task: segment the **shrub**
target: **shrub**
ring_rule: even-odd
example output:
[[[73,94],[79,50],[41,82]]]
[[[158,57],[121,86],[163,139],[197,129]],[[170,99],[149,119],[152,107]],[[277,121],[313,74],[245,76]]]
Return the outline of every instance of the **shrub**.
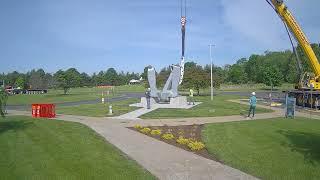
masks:
[[[137,129],[142,129],[142,126],[140,125],[135,125],[134,128]]]
[[[149,133],[152,135],[161,135],[161,130],[159,129],[155,130],[153,130]]]
[[[179,136],[179,138],[175,141],[178,143],[184,145],[189,143],[189,139],[182,137],[184,136]]]
[[[202,142],[194,141],[192,141],[188,143],[188,147],[193,151],[198,151],[206,147],[205,146]]]
[[[144,128],[139,131],[145,134],[147,134],[152,130],[150,128]]]
[[[163,135],[162,138],[166,140],[169,140],[174,139],[174,135],[170,133],[167,133]]]

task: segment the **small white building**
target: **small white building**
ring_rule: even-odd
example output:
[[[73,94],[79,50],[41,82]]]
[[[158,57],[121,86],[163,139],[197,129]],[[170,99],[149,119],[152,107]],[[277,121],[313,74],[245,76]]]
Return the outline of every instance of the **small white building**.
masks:
[[[129,81],[129,85],[140,84],[141,82],[142,81],[138,80],[133,79]]]

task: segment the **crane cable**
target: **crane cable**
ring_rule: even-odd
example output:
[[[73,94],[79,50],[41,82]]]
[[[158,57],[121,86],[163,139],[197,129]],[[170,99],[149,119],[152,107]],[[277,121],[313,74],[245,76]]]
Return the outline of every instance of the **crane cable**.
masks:
[[[186,8],[187,4],[186,0],[181,0],[181,17],[184,16],[186,17],[187,15],[187,6]]]
[[[186,0],[181,0],[181,24],[182,42],[182,48],[180,66],[180,78],[179,83],[180,85],[183,81],[184,74],[185,58],[185,29],[187,12],[187,4]]]
[[[292,48],[293,51],[296,57],[297,63],[297,67],[299,74],[299,76],[302,76],[303,73],[301,72],[303,71],[302,68],[300,56],[299,56],[295,47],[292,39],[292,35],[287,25],[284,21],[282,17],[278,14],[276,9],[270,1],[271,0],[265,0],[270,6],[277,14],[282,21],[283,24],[285,28],[291,44]]]

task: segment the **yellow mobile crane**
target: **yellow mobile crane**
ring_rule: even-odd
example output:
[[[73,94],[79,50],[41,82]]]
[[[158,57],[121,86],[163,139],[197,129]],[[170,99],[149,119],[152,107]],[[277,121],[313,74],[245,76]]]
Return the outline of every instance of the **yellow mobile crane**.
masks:
[[[289,96],[297,97],[297,105],[302,106],[306,104],[310,106],[314,107],[315,100],[320,97],[320,65],[318,60],[307,38],[297,22],[282,0],[266,0],[273,8],[277,13],[284,23],[287,30],[290,31],[302,48],[302,49],[306,56],[313,71],[313,74],[305,73],[302,75],[299,83],[296,87],[297,90],[289,91]],[[299,61],[299,57],[293,45],[293,50],[296,54],[298,62]],[[288,33],[292,43],[292,40],[289,32]],[[303,101],[307,98],[307,102]]]

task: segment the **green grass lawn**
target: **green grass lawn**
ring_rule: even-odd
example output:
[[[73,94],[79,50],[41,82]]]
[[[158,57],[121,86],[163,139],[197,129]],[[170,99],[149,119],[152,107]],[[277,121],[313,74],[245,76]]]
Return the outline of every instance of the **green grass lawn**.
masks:
[[[29,95],[25,94],[21,95],[15,95],[9,96],[8,103],[8,105],[26,105],[34,103],[56,103],[69,102],[73,102],[87,100],[94,100],[102,97],[102,92],[106,93],[106,92],[111,89],[103,88],[72,88],[67,94],[63,94],[63,90],[49,90],[47,94],[39,94]],[[108,97],[110,97],[118,95],[117,93],[112,94],[111,92]]]
[[[271,86],[267,86],[264,84],[221,84],[219,88],[216,89],[215,87],[214,91],[215,93],[228,92],[248,92],[250,93],[254,91],[256,92],[263,91],[263,92],[272,90],[271,89]],[[283,83],[281,86],[273,88],[273,91],[282,91],[293,90],[294,88],[294,84]],[[200,89],[200,94],[203,95],[210,95],[211,90],[209,86],[208,88],[202,89]],[[189,93],[189,89],[187,89],[180,87],[179,89],[180,93],[188,95]],[[196,90],[195,93],[197,93]]]
[[[14,117],[8,117],[4,120],[0,118],[0,169],[1,179],[69,179],[67,180],[89,179],[155,179],[151,174],[138,165],[135,161],[131,160],[112,145],[107,142],[92,130],[81,124],[54,120],[38,119],[34,119],[27,117],[18,116]]]
[[[202,135],[207,147],[208,151],[226,164],[263,179],[320,179],[320,121],[301,118],[292,119],[276,118],[278,119],[227,123],[209,124],[205,125]]]
[[[115,92],[119,93],[126,92],[145,92],[147,88],[142,85],[123,85],[121,86],[116,86],[115,88]]]
[[[213,97],[215,98],[211,101],[209,96],[205,96],[195,97],[195,100],[203,103],[193,108],[189,109],[157,109],[140,117],[146,119],[154,119],[175,118],[198,117],[212,117],[216,116],[239,115],[241,112],[246,114],[248,110],[248,106],[230,102],[226,101],[229,99],[235,99],[244,98],[239,96],[223,95],[218,95]],[[256,108],[257,113],[272,112],[272,110],[268,109],[260,108]]]
[[[108,115],[109,109],[109,103],[104,104],[100,103],[98,104],[91,104],[75,106],[58,106],[56,112],[60,114],[77,115],[95,117],[103,117],[110,116],[110,115]],[[125,100],[111,103],[113,108],[113,115],[111,115],[112,116],[118,116],[135,110],[139,108],[135,107],[130,107],[129,104],[131,104],[139,102],[139,99],[132,98]]]
[[[271,86],[267,86],[264,84],[222,84],[219,89],[221,91],[243,91],[247,92],[258,91],[262,91],[271,90]],[[272,89],[280,91],[290,90],[294,89],[294,85],[292,84],[285,83],[278,87],[275,87]],[[208,91],[209,93],[209,90]]]

